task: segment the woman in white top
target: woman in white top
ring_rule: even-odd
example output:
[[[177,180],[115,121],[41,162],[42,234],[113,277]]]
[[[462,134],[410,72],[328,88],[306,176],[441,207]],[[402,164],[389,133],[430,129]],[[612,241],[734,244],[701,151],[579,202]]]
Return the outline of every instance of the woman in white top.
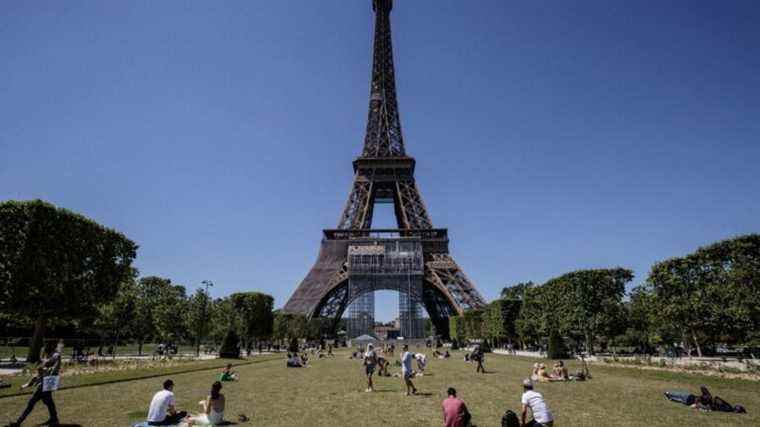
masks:
[[[207,399],[199,402],[202,408],[202,413],[196,416],[190,417],[187,422],[191,425],[213,425],[223,423],[225,404],[225,396],[220,393],[222,386],[221,382],[217,381],[213,383],[210,394]]]

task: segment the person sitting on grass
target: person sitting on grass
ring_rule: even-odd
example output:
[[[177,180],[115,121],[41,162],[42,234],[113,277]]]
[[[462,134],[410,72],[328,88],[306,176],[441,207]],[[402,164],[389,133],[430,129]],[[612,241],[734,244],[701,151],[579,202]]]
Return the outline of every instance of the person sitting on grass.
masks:
[[[524,379],[523,384],[524,392],[521,399],[522,406],[521,421],[521,425],[527,427],[553,427],[553,417],[541,394],[533,390],[533,382],[529,379]],[[533,419],[526,423],[528,408],[532,413]]]
[[[456,390],[451,386],[447,391],[448,397],[442,402],[443,416],[443,427],[465,427],[470,426],[471,416],[464,402],[457,397]]]
[[[553,371],[551,375],[553,381],[565,381],[569,380],[569,374],[567,369],[564,365],[563,361],[559,360],[561,361],[556,362],[553,368]]]
[[[163,426],[176,424],[187,416],[187,412],[183,411],[179,412],[176,409],[176,400],[173,392],[174,384],[170,378],[163,382],[163,389],[155,394],[152,399],[150,404],[147,421],[150,426]]]
[[[303,367],[299,357],[295,354],[288,353],[286,363],[286,367],[293,368],[299,368]]]
[[[547,372],[545,364],[541,363],[538,368],[537,375],[539,383],[540,382],[548,382],[552,380],[551,376],[549,376],[548,372]]]
[[[187,418],[188,425],[216,425],[224,422],[225,396],[220,393],[222,386],[221,382],[217,381],[212,384],[210,393],[205,400],[200,401],[199,404],[201,406],[202,410],[201,414]]]
[[[367,378],[367,387],[366,392],[373,392],[374,390],[372,377],[374,373],[375,367],[377,363],[377,357],[373,344],[367,344],[367,350],[363,357],[363,362],[365,369],[365,374]]]
[[[228,363],[224,369],[223,370],[219,377],[219,381],[225,382],[232,381],[236,381],[240,378],[236,372],[232,371],[232,364]]]
[[[406,387],[406,396],[417,393],[417,390],[412,382],[412,378],[414,374],[412,363],[414,357],[412,353],[408,351],[408,345],[404,344],[402,348],[403,352],[401,358],[402,372],[402,376],[404,380]]]

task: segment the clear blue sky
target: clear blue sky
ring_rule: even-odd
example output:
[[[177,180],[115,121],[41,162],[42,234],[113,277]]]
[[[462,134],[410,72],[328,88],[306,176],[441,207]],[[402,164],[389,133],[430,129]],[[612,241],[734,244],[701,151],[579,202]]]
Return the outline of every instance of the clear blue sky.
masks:
[[[407,151],[418,159],[417,178],[435,225],[449,228],[454,256],[489,300],[506,284],[530,280],[540,282],[573,269],[621,265],[634,269],[639,284],[654,261],[687,253],[704,244],[760,228],[760,1],[447,1],[397,0],[392,15],[400,108]],[[162,275],[193,289],[206,279],[216,282],[211,295],[220,296],[239,290],[260,290],[273,294],[281,307],[315,260],[322,229],[335,227],[352,179],[351,159],[360,153],[367,111],[373,22],[370,0],[184,2],[180,1],[80,2],[0,1],[0,199],[45,199],[120,230],[141,245],[136,264],[143,275]],[[381,319],[392,318],[394,308],[377,308]]]

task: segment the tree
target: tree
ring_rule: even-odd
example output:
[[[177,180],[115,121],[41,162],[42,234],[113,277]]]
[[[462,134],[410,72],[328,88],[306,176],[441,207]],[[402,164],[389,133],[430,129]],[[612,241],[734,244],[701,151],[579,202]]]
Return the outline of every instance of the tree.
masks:
[[[516,321],[519,315],[522,301],[515,299],[499,299],[492,302],[486,307],[485,314],[485,335],[494,342],[494,346],[499,341],[508,340],[512,341],[517,338]]]
[[[454,342],[458,346],[465,343],[464,342],[468,339],[464,323],[464,316],[451,316],[449,319],[449,331],[450,337]]]
[[[533,287],[536,285],[531,281],[526,282],[521,282],[511,286],[505,286],[502,290],[500,296],[502,299],[513,300],[522,300],[525,293],[528,289]]]
[[[180,285],[173,285],[169,279],[159,279],[156,298],[152,313],[156,334],[163,341],[175,342],[184,339],[188,334],[185,322],[183,322],[182,314],[187,308],[188,300],[185,287]]]
[[[199,352],[202,338],[209,322],[210,314],[210,298],[203,288],[198,288],[188,299],[185,310],[183,311],[185,320],[185,330],[195,338],[196,346],[196,351]]]
[[[760,234],[751,234],[715,243],[699,249],[693,253],[681,258],[674,258],[657,263],[653,266],[647,279],[645,291],[650,294],[655,313],[656,321],[660,328],[678,331],[683,341],[687,346],[696,348],[697,354],[701,357],[703,345],[723,341],[749,341],[760,325]]]
[[[522,346],[526,347],[528,343],[539,344],[540,339],[549,335],[549,331],[554,330],[558,328],[556,317],[556,313],[554,309],[547,309],[547,307],[553,307],[552,303],[556,304],[556,300],[553,302],[548,288],[544,286],[527,287],[524,293],[520,311],[516,321],[516,330],[522,342]]]
[[[153,276],[150,276],[139,279],[136,285],[135,296],[135,316],[131,321],[131,332],[138,341],[138,353],[142,356],[143,345],[148,339],[156,334],[156,329],[154,315],[158,301],[160,290],[162,286],[169,286],[171,280]]]
[[[107,303],[99,305],[98,309],[98,313],[94,323],[95,328],[100,332],[101,336],[111,336],[114,340],[114,344],[118,347],[120,337],[128,333],[133,330],[133,325],[137,317],[137,284],[135,280],[136,271],[134,271],[132,276],[120,286],[117,296],[111,301]]]
[[[0,203],[0,311],[34,319],[34,333],[28,356],[30,362],[38,361],[46,325],[51,318],[64,319],[76,319],[95,312],[98,305],[109,302],[116,297],[121,284],[128,280],[132,273],[131,265],[136,255],[137,245],[119,232],[105,227],[83,216],[39,200],[22,202],[12,201]]]
[[[565,336],[577,333],[584,337],[587,351],[593,352],[596,338],[599,335],[610,338],[620,333],[623,326],[621,322],[623,310],[622,299],[625,294],[625,285],[633,279],[633,271],[626,269],[620,268],[606,269],[578,270],[550,280],[543,286],[554,295],[554,306],[558,315],[556,331]]]
[[[234,329],[235,328],[229,328],[226,333],[221,345],[219,352],[219,356],[222,358],[232,358],[236,359],[240,357],[239,338]]]
[[[262,293],[254,292],[236,293],[231,295],[230,299],[237,316],[240,318],[240,334],[243,340],[244,348],[248,350],[252,345],[254,340],[260,340],[271,336],[273,328],[273,297]]]
[[[216,299],[212,301],[209,307],[209,338],[216,344],[221,343],[226,335],[230,328],[236,330],[240,330],[239,320],[235,312],[231,301],[228,297]]]

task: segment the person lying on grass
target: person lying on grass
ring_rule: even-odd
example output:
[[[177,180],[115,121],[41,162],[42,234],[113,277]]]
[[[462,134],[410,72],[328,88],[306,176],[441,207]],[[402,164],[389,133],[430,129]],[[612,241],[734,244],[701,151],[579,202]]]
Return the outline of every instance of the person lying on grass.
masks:
[[[221,382],[217,381],[212,384],[210,393],[205,400],[200,401],[199,404],[202,409],[202,413],[187,418],[186,421],[189,425],[215,425],[223,423],[224,418],[225,400],[224,394],[220,393],[222,386]]]

